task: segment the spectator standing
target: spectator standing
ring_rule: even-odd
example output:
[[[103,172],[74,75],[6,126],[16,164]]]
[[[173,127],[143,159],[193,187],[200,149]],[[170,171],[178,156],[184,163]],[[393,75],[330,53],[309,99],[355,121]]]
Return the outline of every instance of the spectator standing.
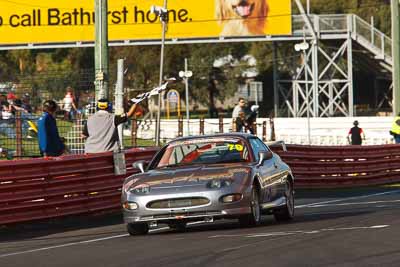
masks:
[[[354,127],[353,127],[350,129],[347,137],[350,144],[353,145],[360,145],[362,144],[362,140],[365,140],[365,135],[363,131],[363,129],[358,127],[359,124],[357,120],[356,119],[353,123]]]
[[[10,92],[7,94],[7,100],[10,105],[14,104],[15,99],[17,98],[14,93]]]
[[[238,115],[234,120],[236,128],[235,131],[238,132],[245,132],[247,124],[245,117],[245,113],[242,111],[240,111]]]
[[[0,111],[4,110],[3,109],[3,104],[4,106],[7,102],[7,98],[6,95],[2,94],[1,96],[0,94]]]
[[[13,114],[12,112],[13,110],[12,105],[10,105],[8,101],[2,103],[2,119],[4,120],[8,120],[13,118]]]
[[[235,119],[239,117],[239,113],[241,112],[245,113],[245,110],[246,102],[244,98],[240,97],[238,100],[238,104],[234,107],[232,114],[232,119]]]
[[[23,95],[22,99],[22,103],[21,107],[28,113],[32,113],[33,111],[32,107],[30,103],[30,95],[27,93]]]
[[[257,105],[252,105],[250,109],[251,111],[249,115],[248,115],[246,120],[248,131],[252,134],[256,133],[254,127],[258,127],[255,125],[254,125],[256,121],[258,114],[259,106]]]
[[[399,144],[400,142],[400,113],[398,113],[398,114],[394,119],[392,123],[392,127],[391,128],[390,133],[394,138],[396,144]]]
[[[1,114],[7,110],[8,103],[7,100],[6,95],[2,94],[1,96],[0,94],[0,120],[3,119],[3,114]]]
[[[82,134],[86,138],[85,145],[85,153],[94,153],[119,150],[120,147],[118,134],[117,127],[119,124],[124,123],[131,117],[134,115],[137,105],[133,104],[130,108],[128,112],[123,114],[119,115],[112,114],[112,105],[108,99],[101,99],[97,101],[96,109],[97,109],[96,113],[92,115],[88,118],[87,122],[84,126]]]
[[[41,155],[46,157],[49,156],[58,156],[62,155],[65,149],[64,144],[60,138],[56,123],[55,114],[57,109],[57,105],[55,101],[51,100],[46,100],[43,105],[43,112],[42,116],[38,119],[38,134],[39,148]]]
[[[67,92],[63,100],[64,119],[67,120],[73,120],[74,118],[74,113],[75,113],[77,109],[75,104],[75,100],[72,92],[72,88],[71,87],[67,87]]]

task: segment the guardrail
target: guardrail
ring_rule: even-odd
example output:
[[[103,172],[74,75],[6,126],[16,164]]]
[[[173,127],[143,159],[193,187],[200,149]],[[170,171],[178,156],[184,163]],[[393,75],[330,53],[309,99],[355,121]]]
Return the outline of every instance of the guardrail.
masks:
[[[362,146],[343,146],[339,147],[323,146],[287,145],[287,152],[284,153],[281,146],[274,146],[270,148],[277,152],[281,157],[292,169],[296,180],[295,184],[297,188],[335,188],[379,185],[400,182],[400,145]]]
[[[138,171],[132,167],[132,163],[137,160],[150,160],[158,148],[136,148],[126,151],[125,155],[127,168],[127,174],[118,176],[114,175],[113,157],[112,153],[103,153],[91,155],[74,155],[48,159],[40,159],[9,161],[0,161],[0,225],[71,215],[118,211],[120,207],[121,186],[124,178]],[[343,146],[339,147],[321,146],[286,145],[288,151],[284,151],[281,142],[270,143],[272,149],[276,152],[290,165],[296,178],[295,187],[300,188],[333,188],[387,184],[400,181],[400,145],[364,146]]]
[[[130,150],[125,153],[127,168],[127,175],[114,176],[113,157],[112,153],[103,153],[92,155],[78,155],[47,159],[40,159],[9,161],[0,161],[0,225],[34,220],[87,213],[107,212],[120,209],[121,186],[124,178],[138,171],[131,167],[133,162],[137,160],[149,160],[158,149],[150,148],[144,149],[136,148]]]

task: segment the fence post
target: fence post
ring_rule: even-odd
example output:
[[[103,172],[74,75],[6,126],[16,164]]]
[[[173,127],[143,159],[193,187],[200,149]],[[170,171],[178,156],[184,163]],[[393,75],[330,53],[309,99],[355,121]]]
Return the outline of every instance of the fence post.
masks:
[[[132,121],[131,137],[131,144],[133,147],[137,147],[137,120],[135,115],[134,118],[133,116],[131,123]]]
[[[181,116],[179,116],[178,121],[178,137],[182,137],[183,135],[183,117]]]
[[[266,142],[267,140],[267,123],[265,120],[262,125],[262,141]]]
[[[274,121],[273,117],[270,117],[270,121],[271,133],[271,141],[275,141],[275,132]]]
[[[232,132],[236,132],[237,130],[236,124],[236,120],[234,117],[232,120]]]
[[[200,124],[199,122],[200,127],[199,131],[199,135],[204,135],[204,117],[200,117]]]
[[[22,155],[22,126],[21,113],[20,111],[16,111],[15,116],[16,114],[15,120],[15,124],[16,142],[16,151],[15,156],[17,157],[21,157]]]
[[[219,115],[219,132],[222,133],[224,132],[223,117],[223,115]]]

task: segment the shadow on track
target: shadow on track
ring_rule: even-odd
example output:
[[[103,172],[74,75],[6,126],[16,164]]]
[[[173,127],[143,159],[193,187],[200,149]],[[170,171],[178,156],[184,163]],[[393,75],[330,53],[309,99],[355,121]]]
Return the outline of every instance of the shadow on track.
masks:
[[[281,223],[276,222],[271,216],[264,216],[261,224],[257,227],[241,227],[237,221],[238,220],[223,220],[212,223],[207,223],[196,225],[191,225],[187,227],[184,231],[171,230],[167,230],[158,232],[150,233],[152,235],[164,235],[180,233],[199,233],[209,231],[233,231],[249,229],[258,229],[261,227],[269,227],[289,224],[294,225],[298,223],[310,222],[321,221],[340,218],[349,217],[355,217],[367,214],[374,213],[375,211],[368,210],[370,211],[344,211],[332,213],[331,212],[314,214],[300,214],[295,216],[294,220],[285,223],[279,222]]]
[[[91,216],[87,215],[71,216],[49,220],[41,220],[29,223],[23,223],[0,227],[0,242],[15,241],[19,241],[34,238],[77,230],[81,230],[116,225],[123,224],[122,214],[118,213],[112,214],[93,215]],[[107,234],[113,234],[113,232],[107,232]],[[97,236],[100,234],[98,233],[92,235]],[[117,234],[121,234],[120,230]],[[86,235],[78,235],[81,237]],[[50,238],[54,240],[54,237]],[[88,236],[93,236],[89,234]]]

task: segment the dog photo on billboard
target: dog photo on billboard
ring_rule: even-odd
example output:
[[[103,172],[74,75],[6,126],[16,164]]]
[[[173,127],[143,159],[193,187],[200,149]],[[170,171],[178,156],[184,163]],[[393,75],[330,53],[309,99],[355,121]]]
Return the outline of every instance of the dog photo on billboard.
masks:
[[[216,18],[222,27],[221,36],[235,36],[258,35],[264,35],[264,34],[269,8],[267,0],[215,0],[216,14]]]

